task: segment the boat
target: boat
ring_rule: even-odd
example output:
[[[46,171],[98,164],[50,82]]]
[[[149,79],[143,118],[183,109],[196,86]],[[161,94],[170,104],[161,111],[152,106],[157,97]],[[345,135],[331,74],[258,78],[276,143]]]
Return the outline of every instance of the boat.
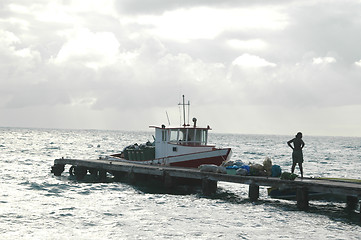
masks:
[[[205,127],[201,127],[197,126],[197,118],[192,118],[193,124],[194,125],[186,124],[186,107],[188,107],[188,117],[190,103],[185,103],[183,94],[183,103],[177,104],[183,106],[183,124],[175,127],[162,125],[160,126],[150,126],[150,128],[154,128],[155,132],[154,143],[148,142],[144,144],[135,144],[125,147],[122,152],[108,156],[107,159],[115,161],[119,161],[144,164],[159,165],[182,167],[196,168],[204,164],[220,165],[231,158],[232,153],[231,148],[218,148],[213,145],[208,144],[208,131],[212,129],[209,126]]]

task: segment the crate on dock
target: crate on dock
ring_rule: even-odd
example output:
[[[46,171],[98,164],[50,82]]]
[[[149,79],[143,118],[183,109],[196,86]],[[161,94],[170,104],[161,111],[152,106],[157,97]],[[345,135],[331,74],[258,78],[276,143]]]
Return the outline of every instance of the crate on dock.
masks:
[[[155,148],[153,147],[145,147],[147,148],[139,149],[128,149],[123,152],[125,152],[124,156],[127,156],[126,159],[131,160],[142,161],[147,160],[151,160],[155,158]]]
[[[155,158],[155,147],[151,146],[149,146],[143,149],[143,160],[150,160]]]

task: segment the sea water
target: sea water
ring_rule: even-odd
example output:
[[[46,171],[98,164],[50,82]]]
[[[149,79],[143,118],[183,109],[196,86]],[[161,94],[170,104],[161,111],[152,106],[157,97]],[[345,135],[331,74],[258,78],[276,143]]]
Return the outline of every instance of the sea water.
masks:
[[[152,141],[152,132],[135,132],[115,131],[0,128],[0,239],[361,239],[361,226],[358,211],[347,211],[344,202],[337,199],[310,201],[309,211],[298,211],[295,201],[270,199],[267,195],[266,188],[260,187],[260,200],[252,203],[248,199],[248,185],[219,182],[217,193],[209,197],[202,195],[201,191],[196,189],[180,189],[171,193],[163,191],[159,186],[152,184],[131,185],[124,181],[119,182],[109,179],[103,182],[91,181],[78,181],[68,174],[68,166],[60,178],[49,173],[55,159],[60,157],[86,159],[92,159],[118,152],[128,145],[134,143],[144,143],[148,140]],[[361,179],[361,138],[341,137],[318,137],[305,135],[304,162],[305,177],[336,177]],[[211,133],[209,137],[209,143],[222,147],[231,147],[233,152],[232,159],[262,164],[265,157],[270,157],[273,163],[281,166],[283,171],[290,171],[291,163],[291,150],[285,143],[294,136],[223,134]],[[298,167],[295,172],[299,174]]]

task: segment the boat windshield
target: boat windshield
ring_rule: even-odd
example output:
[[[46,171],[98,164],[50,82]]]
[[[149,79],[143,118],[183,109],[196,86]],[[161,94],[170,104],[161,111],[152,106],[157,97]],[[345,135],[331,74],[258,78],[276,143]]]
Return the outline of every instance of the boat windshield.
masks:
[[[185,145],[206,145],[207,143],[207,133],[208,133],[207,129],[191,128],[181,128],[179,129],[171,129],[170,134],[170,142]]]

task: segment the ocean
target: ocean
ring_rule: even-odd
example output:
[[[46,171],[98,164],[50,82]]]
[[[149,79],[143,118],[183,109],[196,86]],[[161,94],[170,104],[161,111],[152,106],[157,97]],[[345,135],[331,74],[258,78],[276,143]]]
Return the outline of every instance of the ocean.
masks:
[[[167,239],[361,239],[361,225],[358,210],[348,211],[345,207],[345,202],[336,198],[330,201],[322,200],[311,200],[309,211],[298,211],[295,201],[268,198],[266,188],[260,187],[260,200],[252,203],[248,199],[248,185],[219,182],[216,194],[204,197],[199,189],[180,189],[171,193],[163,191],[157,184],[142,183],[132,186],[125,181],[119,183],[110,178],[103,182],[89,181],[78,181],[68,174],[68,165],[62,176],[56,177],[50,172],[54,159],[63,157],[85,159],[96,158],[121,151],[124,147],[133,143],[144,143],[152,138],[152,132],[103,131],[99,130],[79,130],[0,128],[0,239]],[[321,137],[304,135],[304,177],[337,177],[361,179],[361,138],[351,137]],[[263,164],[265,157],[270,157],[273,163],[281,166],[283,171],[291,171],[291,150],[285,143],[294,136],[225,134],[211,133],[209,137],[209,143],[222,147],[231,147],[233,152],[232,159]],[[295,173],[300,174],[297,166]]]

